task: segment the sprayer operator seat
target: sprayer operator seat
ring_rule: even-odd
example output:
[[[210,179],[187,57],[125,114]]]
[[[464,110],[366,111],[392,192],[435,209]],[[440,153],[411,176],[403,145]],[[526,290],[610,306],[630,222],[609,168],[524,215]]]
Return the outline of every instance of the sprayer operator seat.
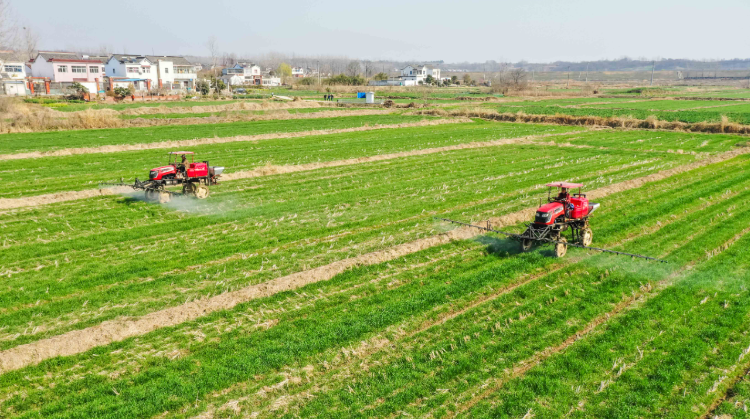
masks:
[[[174,166],[179,174],[180,173],[184,176],[186,176],[188,167],[190,163],[192,163],[194,152],[184,151],[175,151],[173,152],[169,152],[169,164]],[[190,162],[188,162],[187,155],[190,155]]]

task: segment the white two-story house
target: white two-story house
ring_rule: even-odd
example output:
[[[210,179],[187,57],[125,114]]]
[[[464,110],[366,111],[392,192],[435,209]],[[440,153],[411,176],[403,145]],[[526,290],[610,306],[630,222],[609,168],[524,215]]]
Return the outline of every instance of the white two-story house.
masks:
[[[255,64],[242,62],[244,63],[238,63],[231,67],[225,68],[222,71],[222,75],[221,79],[229,86],[254,85],[262,85],[262,77],[261,68]]]
[[[110,57],[106,65],[106,74],[110,79],[111,86],[122,86],[132,84],[137,91],[156,89],[185,90],[189,91],[194,89],[197,78],[197,71],[194,65],[182,56],[155,56],[117,54]]]
[[[413,80],[417,84],[424,83],[424,82],[428,75],[430,75],[436,80],[440,80],[440,69],[431,66],[423,65],[408,65],[401,70],[401,79],[406,80]]]
[[[299,78],[301,78],[306,77],[307,73],[307,69],[303,67],[292,67],[291,71],[292,73],[292,77]]]
[[[144,56],[130,55],[117,55],[111,55],[105,66],[105,72],[110,81],[111,88],[118,87],[124,87],[132,84],[136,91],[146,91],[157,86],[158,79],[155,65],[149,59]]]
[[[27,66],[20,54],[14,51],[0,51],[0,79],[1,89],[0,93],[11,96],[25,96],[27,93],[27,85],[26,81],[27,73]]]

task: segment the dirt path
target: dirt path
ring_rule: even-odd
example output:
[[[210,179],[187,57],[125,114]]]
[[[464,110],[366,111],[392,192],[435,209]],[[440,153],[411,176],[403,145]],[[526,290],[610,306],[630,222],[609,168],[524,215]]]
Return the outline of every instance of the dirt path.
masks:
[[[378,125],[339,129],[303,131],[302,132],[261,134],[260,135],[206,138],[186,140],[166,141],[150,143],[115,145],[110,145],[95,147],[70,148],[50,151],[40,151],[0,155],[0,160],[10,160],[35,158],[69,156],[74,155],[104,153],[113,153],[127,151],[133,151],[170,148],[180,148],[199,145],[228,143],[235,142],[248,142],[272,139],[291,138],[375,130],[380,129],[390,129],[472,122],[470,118],[456,118],[454,119],[424,120],[419,122],[387,125]]]
[[[157,329],[175,325],[201,317],[216,311],[230,309],[244,302],[299,288],[312,283],[328,280],[352,267],[372,265],[388,261],[432,247],[448,243],[453,240],[469,239],[479,234],[475,229],[462,227],[442,234],[398,245],[391,248],[338,261],[327,265],[277,278],[261,284],[252,285],[245,288],[147,314],[139,318],[113,320],[85,329],[72,331],[61,335],[23,345],[0,352],[0,373],[16,370],[58,356],[68,356],[84,352],[95,347],[145,334]],[[596,198],[635,188],[688,171],[726,160],[750,152],[750,150],[734,150],[690,164],[591,191],[588,196]],[[528,220],[535,213],[535,208],[529,208],[490,220],[498,228]]]

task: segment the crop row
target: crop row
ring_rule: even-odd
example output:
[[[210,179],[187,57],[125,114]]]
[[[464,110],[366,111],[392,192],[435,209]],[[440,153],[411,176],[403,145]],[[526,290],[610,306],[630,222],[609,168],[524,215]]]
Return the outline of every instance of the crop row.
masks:
[[[580,129],[574,127],[478,122],[476,123],[452,124],[392,129],[385,131],[376,130],[292,138],[280,138],[249,142],[233,142],[194,146],[189,149],[195,152],[198,160],[208,160],[211,164],[226,167],[226,173],[252,169],[272,164],[279,165],[292,165],[344,159],[483,141],[532,135],[572,132]],[[10,198],[66,191],[97,188],[100,182],[119,182],[120,177],[132,181],[133,177],[146,178],[150,169],[167,164],[166,151],[143,150],[125,152],[11,160],[0,171],[4,186],[0,197]],[[415,121],[416,117],[410,117],[407,121]]]
[[[742,293],[732,296],[726,309],[710,304],[691,312],[692,304],[715,292],[689,293],[691,300],[675,298],[673,289],[646,291],[654,281],[668,277],[679,285],[686,282],[683,266],[707,264],[704,248],[716,248],[737,233],[731,226],[748,222],[750,210],[732,210],[735,204],[747,199],[748,182],[738,169],[747,167],[747,160],[741,158],[600,200],[603,206],[597,216],[597,244],[675,257],[667,267],[603,256],[586,257],[579,251],[570,254],[582,262],[553,267],[558,271],[543,275],[556,261],[539,252],[519,254],[502,251],[482,257],[476,244],[447,245],[404,260],[353,270],[326,282],[249,303],[186,325],[93,350],[79,356],[53,360],[3,376],[2,410],[22,417],[153,416],[169,410],[170,418],[194,415],[218,402],[236,400],[235,405],[246,413],[263,408],[270,417],[286,411],[304,416],[387,415],[401,410],[419,417],[431,412],[435,417],[471,407],[473,400],[462,395],[506,375],[505,371],[548,347],[554,347],[622,302],[623,294],[656,293],[646,307],[612,320],[631,329],[606,328],[618,337],[629,331],[634,337],[610,356],[611,346],[598,342],[599,333],[575,344],[571,349],[603,348],[588,357],[575,357],[590,372],[577,395],[581,398],[598,395],[589,383],[610,377],[613,357],[631,350],[631,342],[639,343],[671,325],[679,328],[673,339],[667,332],[662,339],[688,346],[697,337],[680,332],[689,326],[703,327],[724,314],[733,314],[707,342],[721,341],[736,330],[745,306]],[[529,411],[559,413],[570,399],[569,385],[558,396],[551,391],[569,383],[545,384],[553,375],[538,376],[533,368],[517,385],[500,385],[501,400],[495,391],[486,404],[480,400],[474,414],[493,411],[521,416]],[[740,263],[722,270],[741,271],[747,262],[729,253],[744,243],[707,261],[715,267],[737,259]],[[551,365],[574,374],[573,362],[556,362],[569,351],[540,364],[539,369]],[[703,343],[690,359],[700,365],[710,348]],[[525,390],[535,383],[534,391],[550,393],[540,400]],[[642,346],[646,360],[663,352]],[[624,224],[619,216],[625,211],[639,223]],[[635,316],[659,321],[626,321]],[[682,376],[671,373],[672,384]],[[644,398],[656,404],[664,399]],[[651,248],[658,241],[662,250]]]
[[[141,314],[198,297],[222,292],[316,266],[434,234],[435,227],[430,217],[437,213],[461,218],[492,217],[524,208],[535,203],[540,183],[559,179],[560,174],[571,171],[591,189],[660,171],[693,160],[689,156],[575,149],[567,150],[537,146],[504,146],[429,155],[368,164],[232,182],[199,207],[162,207],[127,199],[111,197],[23,210],[3,223],[4,239],[0,263],[7,277],[0,292],[0,322],[6,325],[4,347],[90,325],[120,315]]]
[[[621,103],[598,104],[590,105],[583,105],[584,108],[615,109],[650,110],[687,110],[695,108],[704,108],[714,106],[722,106],[731,105],[731,102],[721,101],[699,100],[651,100],[647,101],[636,101]]]
[[[748,142],[747,138],[735,135],[656,131],[648,130],[594,130],[577,133],[576,135],[557,138],[543,138],[538,141],[570,142],[572,144],[623,150],[652,151],[682,153],[715,153],[728,151],[739,145]]]
[[[272,120],[207,124],[105,129],[78,130],[35,133],[4,134],[0,136],[0,153],[7,154],[35,151],[46,151],[79,147],[95,147],[109,145],[144,144],[165,141],[176,141],[200,138],[229,137],[244,135],[252,135],[360,127],[367,125],[386,125],[421,121],[424,117],[391,114],[385,115],[350,116],[333,118],[282,120]]]
[[[325,107],[317,107],[313,108],[295,108],[283,109],[261,110],[239,110],[215,112],[185,113],[162,113],[131,115],[120,115],[121,119],[172,119],[195,118],[220,117],[227,117],[235,115],[248,115],[291,114],[297,114],[312,113],[334,111],[348,111],[361,110],[366,108]]]
[[[76,104],[72,103],[66,104],[53,104],[49,106],[57,110],[65,112],[71,112],[80,111],[88,109],[109,109],[118,111],[144,107],[165,107],[169,108],[203,106],[212,106],[229,104],[238,102],[236,100],[219,100],[215,101],[165,101],[143,102],[129,102],[125,101],[121,103],[114,104],[86,103]]]
[[[720,122],[723,116],[727,117],[729,121],[744,124],[750,124],[750,113],[732,110],[732,106],[713,108],[678,111],[654,111],[646,109],[614,109],[593,107],[579,108],[574,108],[554,106],[543,106],[532,105],[528,106],[490,106],[502,113],[516,113],[520,111],[530,114],[553,115],[557,114],[577,116],[612,117],[620,117],[640,119],[646,119],[652,116],[664,121],[676,121],[689,123],[710,122]]]

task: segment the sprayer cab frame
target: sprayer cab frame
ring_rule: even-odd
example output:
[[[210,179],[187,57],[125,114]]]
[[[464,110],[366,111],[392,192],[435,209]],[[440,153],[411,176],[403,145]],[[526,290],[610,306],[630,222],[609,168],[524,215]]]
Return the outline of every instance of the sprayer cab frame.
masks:
[[[556,188],[561,191],[564,189],[572,190],[570,189],[578,189],[578,193],[570,194],[574,197],[579,197],[586,198],[586,195],[582,193],[582,188],[584,185],[580,183],[560,182],[554,182],[544,185],[548,187],[548,195],[547,202],[549,203],[557,201],[557,199],[552,197],[552,189]]]

